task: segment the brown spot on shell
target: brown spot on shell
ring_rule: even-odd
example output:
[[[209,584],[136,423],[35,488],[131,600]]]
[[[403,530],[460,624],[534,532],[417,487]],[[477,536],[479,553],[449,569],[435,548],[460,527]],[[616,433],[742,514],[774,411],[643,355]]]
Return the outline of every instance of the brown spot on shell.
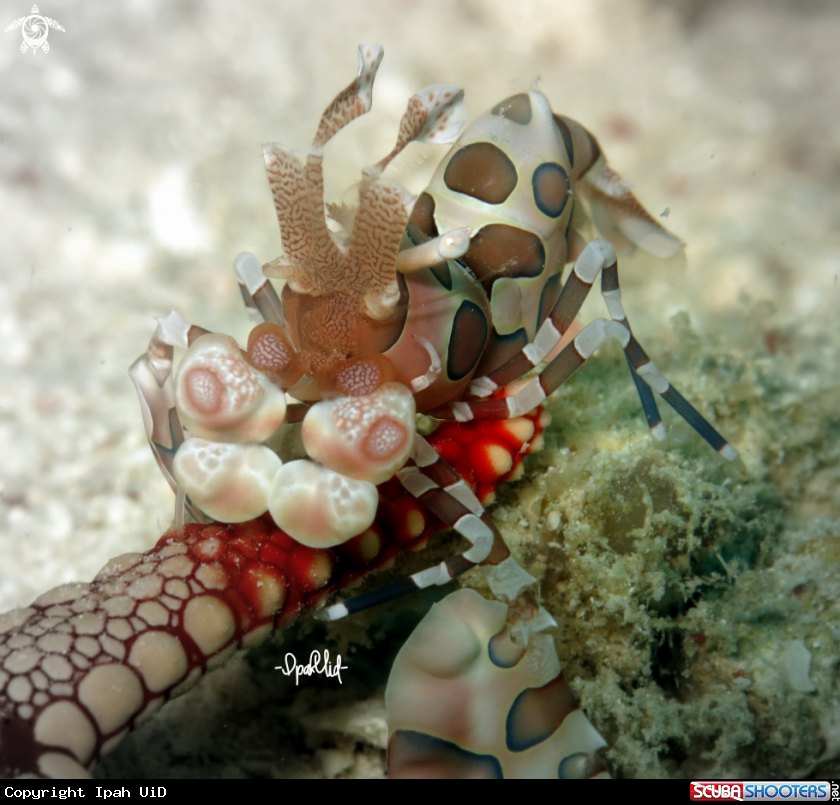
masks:
[[[543,270],[545,262],[545,249],[540,238],[535,234],[509,225],[499,224],[492,224],[484,227],[472,238],[468,252],[460,259],[481,279],[495,279],[502,276],[513,278],[538,276]]]
[[[451,380],[458,381],[473,371],[485,348],[489,331],[488,321],[484,311],[477,305],[469,301],[463,301],[454,316],[449,341],[447,364],[447,375]]]
[[[526,125],[530,123],[532,118],[532,108],[530,98],[527,93],[521,93],[510,97],[498,104],[491,110],[491,114],[502,117],[520,125]]]
[[[428,192],[424,192],[416,199],[407,228],[409,238],[416,244],[423,243],[435,237],[439,234],[434,218],[435,204],[433,197]]]
[[[523,349],[529,341],[527,333],[523,327],[511,333],[502,335],[498,333],[495,328],[491,328],[490,336],[483,356],[476,370],[477,376],[482,376],[490,373],[513,357]]]
[[[541,688],[529,688],[517,696],[508,715],[506,729],[506,742],[508,750],[516,752],[522,751],[547,739],[560,727],[567,715],[579,707],[562,673]]]
[[[565,149],[568,157],[570,167],[574,167],[575,154],[574,152],[572,135],[568,125],[561,115],[553,115],[554,120],[564,144]]]
[[[389,778],[394,779],[419,779],[424,778],[447,779],[500,779],[504,776],[499,762],[493,755],[476,753],[465,750],[456,744],[437,737],[420,732],[400,729],[393,733],[389,741],[388,748]]]
[[[542,213],[553,218],[559,218],[562,213],[571,194],[571,186],[567,172],[563,167],[556,163],[543,163],[534,172],[532,179],[532,186],[535,204]]]
[[[505,201],[515,189],[517,182],[517,173],[514,164],[502,150],[489,142],[478,142],[463,147],[451,159],[444,173],[444,181],[447,187],[454,192],[470,196],[489,204],[498,205]]]

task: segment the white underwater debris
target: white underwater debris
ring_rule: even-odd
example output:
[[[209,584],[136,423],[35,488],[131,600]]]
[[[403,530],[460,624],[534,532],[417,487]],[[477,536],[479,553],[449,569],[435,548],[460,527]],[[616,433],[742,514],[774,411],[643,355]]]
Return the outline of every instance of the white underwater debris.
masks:
[[[811,654],[802,640],[789,640],[784,643],[784,671],[795,691],[806,693],[816,692],[816,687],[809,677]]]

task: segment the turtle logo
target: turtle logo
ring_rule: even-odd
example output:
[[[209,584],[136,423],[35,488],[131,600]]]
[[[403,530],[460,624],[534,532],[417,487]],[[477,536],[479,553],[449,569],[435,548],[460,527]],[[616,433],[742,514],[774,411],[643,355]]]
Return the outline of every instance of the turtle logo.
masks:
[[[29,16],[19,18],[6,27],[5,32],[17,29],[22,26],[23,41],[21,45],[21,52],[26,53],[28,48],[32,48],[33,54],[40,48],[46,53],[50,52],[47,38],[50,27],[62,32],[66,31],[59,23],[52,19],[39,14],[38,5],[33,5]]]

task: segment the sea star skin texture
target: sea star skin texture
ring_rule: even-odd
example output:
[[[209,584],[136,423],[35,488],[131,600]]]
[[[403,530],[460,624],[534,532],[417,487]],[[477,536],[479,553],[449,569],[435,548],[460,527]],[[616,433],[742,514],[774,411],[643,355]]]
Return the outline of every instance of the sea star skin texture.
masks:
[[[313,608],[405,550],[419,549],[443,524],[421,506],[394,478],[379,487],[380,503],[374,524],[365,532],[335,548],[315,549],[303,546],[276,527],[269,515],[240,524],[187,524],[181,532],[170,528],[151,551],[113,558],[90,583],[69,583],[43,594],[29,606],[0,615],[0,775],[4,777],[87,778],[96,761],[117,746],[127,733],[152,717],[167,701],[189,691],[204,674],[226,663],[236,651],[259,645],[275,629],[287,627],[302,610]],[[517,473],[525,456],[540,444],[547,416],[539,408],[524,418],[532,427],[515,424],[506,431],[509,469],[493,482],[486,478],[487,489]],[[456,440],[459,430],[474,444],[482,441],[481,422],[428,436],[430,443]],[[499,427],[509,423],[489,423],[487,445],[499,444]],[[462,459],[454,458],[454,469],[467,474],[469,455],[465,450]],[[530,433],[529,439],[517,439],[514,434]]]

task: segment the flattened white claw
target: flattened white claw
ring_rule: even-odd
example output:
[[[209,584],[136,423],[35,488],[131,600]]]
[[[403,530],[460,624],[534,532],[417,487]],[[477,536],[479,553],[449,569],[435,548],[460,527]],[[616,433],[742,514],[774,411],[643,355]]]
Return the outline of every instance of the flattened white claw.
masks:
[[[402,647],[394,661],[385,694],[389,740],[389,777],[398,778],[436,777],[452,776],[452,753],[429,751],[430,742],[417,740],[414,735],[433,736],[439,747],[446,742],[456,743],[460,750],[458,774],[463,777],[502,777],[506,779],[556,779],[565,776],[606,776],[595,753],[607,745],[579,708],[562,673],[551,635],[531,633],[528,641],[514,636],[532,624],[545,628],[552,619],[541,610],[517,622],[502,602],[485,600],[473,590],[462,589],[435,604]],[[498,765],[489,768],[488,758]]]
[[[314,548],[326,548],[341,544],[363,532],[373,523],[378,503],[378,493],[374,484],[349,478],[311,461],[304,459],[285,463],[276,474],[269,496],[269,510],[276,524],[301,544]]]
[[[305,417],[302,428],[303,442],[308,455],[333,470],[354,479],[378,485],[390,479],[409,457],[413,446],[415,427],[415,408],[414,397],[407,387],[399,383],[393,382],[385,384],[371,394],[320,401],[312,406]]]
[[[456,139],[466,121],[467,115],[463,89],[452,85],[437,84],[426,87],[418,91],[411,101],[416,102],[426,110],[428,116],[425,124],[416,135],[416,141],[430,143],[448,143]]]
[[[234,339],[226,335],[206,334],[197,339],[189,349],[179,365],[175,385],[175,400],[180,419],[193,435],[216,442],[260,442],[270,437],[283,422],[286,409],[285,394],[263,374],[247,363]]]
[[[174,477],[195,505],[215,520],[227,523],[243,522],[259,516],[268,509],[269,492],[275,476],[283,464],[275,453],[263,445],[219,443],[193,437],[183,443],[176,454],[173,465]]]

